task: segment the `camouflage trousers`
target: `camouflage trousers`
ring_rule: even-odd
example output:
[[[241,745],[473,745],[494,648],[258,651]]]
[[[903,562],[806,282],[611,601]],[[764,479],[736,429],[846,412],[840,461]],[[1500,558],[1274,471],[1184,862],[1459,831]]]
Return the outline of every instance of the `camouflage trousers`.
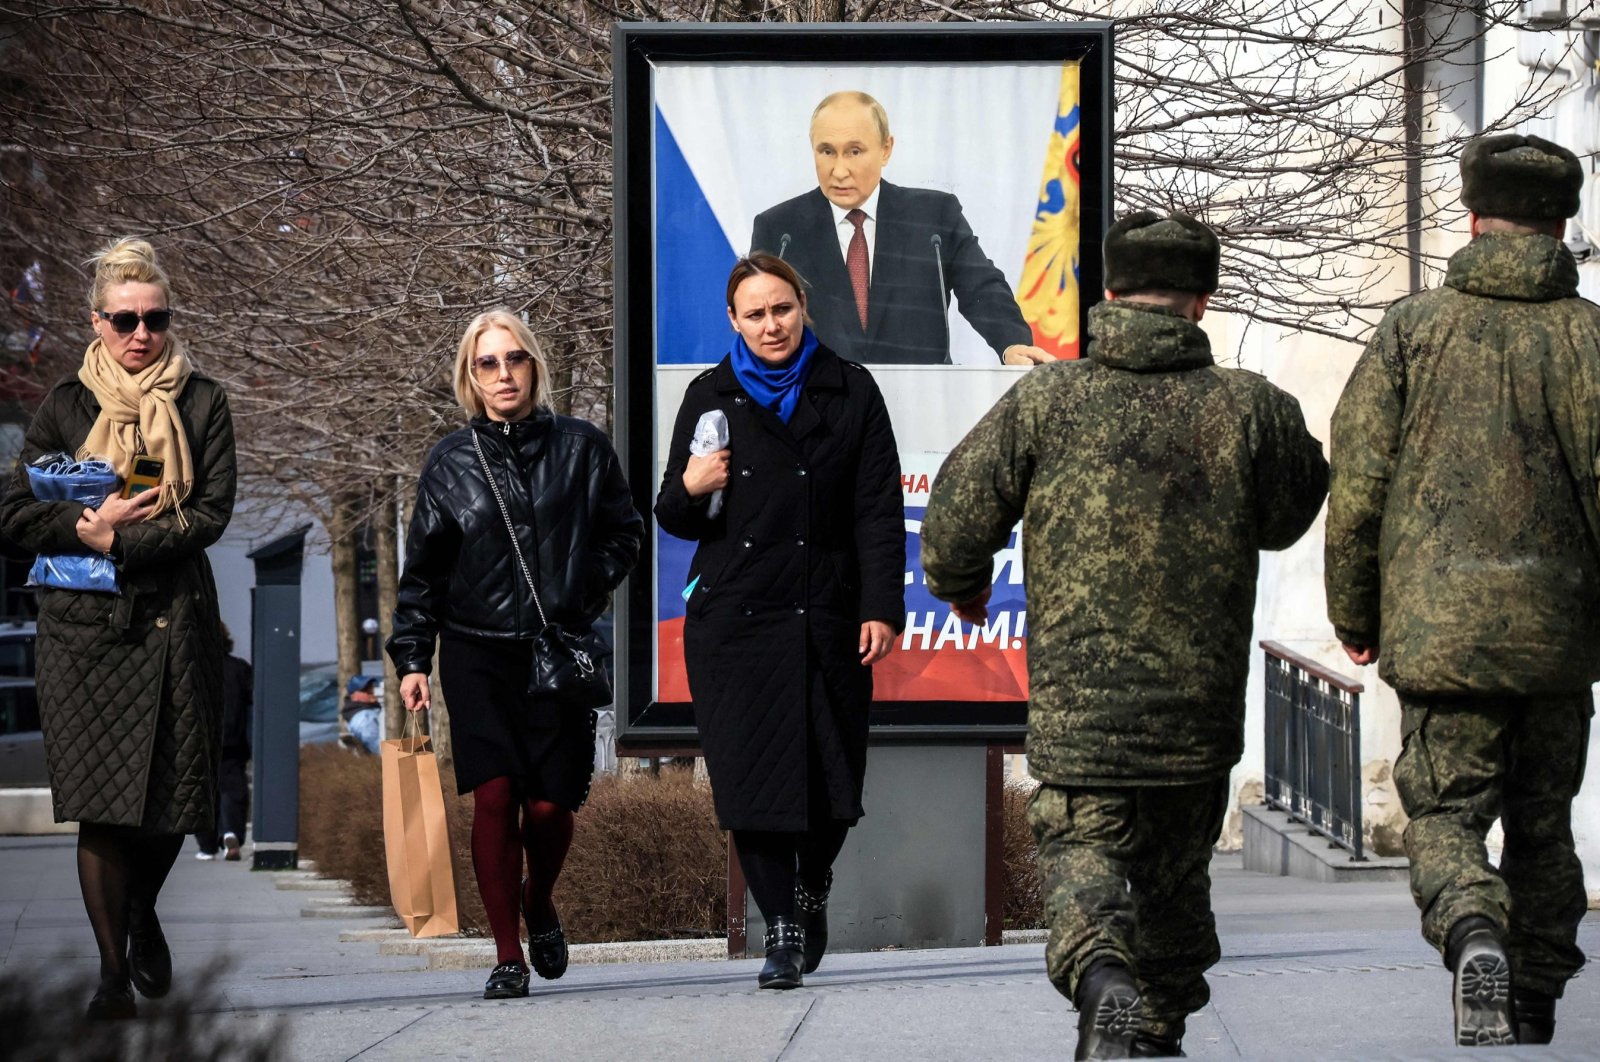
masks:
[[[1585,963],[1575,938],[1588,899],[1570,825],[1571,805],[1583,778],[1593,704],[1589,691],[1581,694],[1545,697],[1421,697],[1401,694],[1403,747],[1393,773],[1409,823],[1405,835],[1412,894],[1422,914],[1423,936],[1443,954],[1451,927],[1466,916],[1483,916],[1494,922],[1505,936],[1515,985],[1560,997],[1565,984]],[[1498,869],[1489,863],[1484,840],[1496,817],[1501,819],[1506,840]]]
[[[1046,955],[1049,979],[1071,1001],[1080,977],[1097,958],[1117,958],[1135,974],[1143,997],[1147,1024],[1157,1035],[1181,1035],[1185,1017],[1206,1005],[1210,993],[1203,974],[1221,957],[1210,900],[1209,864],[1226,808],[1229,789],[1226,777],[1197,784],[1161,786],[1085,787],[1041,784],[1028,803],[1028,819],[1037,844],[1049,938]]]

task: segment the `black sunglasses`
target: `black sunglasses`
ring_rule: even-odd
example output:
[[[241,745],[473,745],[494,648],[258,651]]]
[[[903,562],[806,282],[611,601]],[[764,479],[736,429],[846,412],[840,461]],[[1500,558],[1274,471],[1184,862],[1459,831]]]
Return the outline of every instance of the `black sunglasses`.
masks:
[[[167,331],[172,321],[173,311],[169,309],[148,310],[142,315],[133,311],[121,311],[114,313],[96,311],[98,316],[110,323],[117,334],[126,335],[135,332],[141,321],[151,333],[161,333]]]

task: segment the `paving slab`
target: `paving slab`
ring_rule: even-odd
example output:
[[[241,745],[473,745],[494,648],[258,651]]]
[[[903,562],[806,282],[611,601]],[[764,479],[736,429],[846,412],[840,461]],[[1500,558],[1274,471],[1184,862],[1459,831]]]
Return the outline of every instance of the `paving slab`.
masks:
[[[194,861],[190,850],[179,859],[159,908],[173,950],[180,990],[219,957],[232,964],[213,979],[223,1006],[240,1028],[274,1029],[290,1060],[383,1059],[722,1060],[937,1060],[1066,1058],[1073,1051],[1075,1016],[1048,982],[1038,941],[999,947],[832,955],[802,989],[781,993],[754,989],[758,960],[574,964],[560,982],[537,981],[527,1000],[485,1002],[480,993],[488,969],[430,969],[424,956],[385,954],[384,943],[404,939],[341,904],[314,908],[327,917],[300,917],[317,890],[279,889],[271,872],[250,872],[248,864]],[[1328,884],[1245,872],[1237,855],[1213,865],[1214,895],[1225,958],[1211,973],[1212,1002],[1191,1020],[1185,1047],[1191,1058],[1438,1059],[1460,1056],[1449,1047],[1449,977],[1418,934],[1416,913],[1403,883]],[[0,838],[0,965],[52,982],[91,976],[98,960],[78,894],[71,837]],[[1553,1047],[1493,1051],[1501,1058],[1592,1059],[1600,1039],[1600,978],[1582,976],[1568,987]],[[1592,914],[1582,927],[1579,944],[1592,954],[1600,949],[1600,921]]]

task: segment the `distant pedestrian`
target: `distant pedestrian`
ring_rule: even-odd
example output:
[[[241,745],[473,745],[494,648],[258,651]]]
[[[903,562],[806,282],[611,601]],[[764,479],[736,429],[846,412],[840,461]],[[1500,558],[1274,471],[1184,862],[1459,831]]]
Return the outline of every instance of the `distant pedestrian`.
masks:
[[[79,822],[77,861],[81,889],[100,955],[102,980],[87,1010],[91,1019],[132,1018],[137,1013],[132,988],[153,999],[169,992],[172,958],[155,912],[157,898],[187,834],[213,829],[220,742],[224,653],[215,583],[205,550],[220,538],[233,512],[237,459],[227,399],[220,385],[193,369],[180,338],[168,331],[174,320],[171,285],[149,242],[123,238],[96,255],[90,309],[95,333],[78,372],[49,391],[29,427],[12,484],[0,505],[0,533],[23,550],[42,553],[98,553],[113,559],[120,584],[116,595],[47,588],[38,594],[37,689],[56,820]],[[22,470],[39,455],[55,452],[108,459],[131,488],[136,459],[150,488],[126,498],[114,493],[97,509],[36,499]]]
[[[496,309],[473,318],[460,342],[455,362],[455,394],[471,423],[445,437],[428,455],[420,477],[388,652],[400,677],[402,702],[409,712],[428,709],[435,644],[449,708],[457,790],[473,793],[472,859],[498,956],[483,995],[492,999],[527,996],[529,977],[519,934],[519,905],[528,924],[529,957],[542,978],[557,979],[567,970],[568,944],[551,896],[573,836],[574,814],[586,802],[593,773],[595,711],[567,709],[527,694],[541,615],[572,633],[592,627],[639,556],[643,526],[609,439],[594,425],[550,411],[550,374],[534,336],[515,313]],[[519,887],[524,852],[528,874]]]
[[[1393,773],[1409,822],[1404,839],[1424,935],[1454,972],[1454,1038],[1459,1045],[1544,1044],[1553,1038],[1555,1003],[1586,960],[1575,939],[1588,899],[1571,829],[1571,805],[1583,779],[1593,708],[1592,685],[1600,675],[1600,307],[1578,296],[1578,267],[1560,237],[1579,206],[1585,168],[1571,151],[1544,139],[1508,134],[1475,139],[1461,155],[1462,193],[1473,239],[1450,258],[1444,286],[1401,300],[1387,311],[1348,381],[1333,418],[1331,490],[1325,564],[1329,618],[1354,663],[1380,662],[1380,676],[1400,693],[1402,750]],[[1497,868],[1488,858],[1483,840],[1497,818],[1506,842]]]
[[[655,512],[663,531],[698,543],[691,566],[684,643],[689,685],[719,822],[732,832],[738,858],[767,927],[760,988],[793,989],[820,963],[828,941],[827,908],[835,860],[861,814],[874,664],[886,657],[904,620],[905,539],[897,447],[883,397],[871,372],[821,347],[807,322],[802,280],[777,256],[755,253],[735,263],[728,283],[726,308],[734,334],[732,353],[689,383],[673,432]],[[690,454],[690,441],[702,416],[716,410],[727,419],[729,447],[700,457]]]
[[[356,741],[361,749],[372,755],[379,755],[382,730],[382,707],[376,691],[377,677],[368,675],[356,675],[347,682],[345,699],[341,713],[351,738]]]
[[[922,530],[922,558],[931,591],[970,624],[986,621],[994,556],[1021,520],[1030,628],[1028,770],[1041,782],[1027,809],[1038,847],[1050,937],[1046,955],[1050,979],[1079,1010],[1076,1058],[1179,1056],[1187,1018],[1210,999],[1204,973],[1221,956],[1210,901],[1209,864],[1228,804],[1230,771],[1240,758],[1259,550],[1286,549],[1308,529],[1325,497],[1328,467],[1293,398],[1254,373],[1215,366],[1201,318],[1218,283],[1220,245],[1211,230],[1191,217],[1140,211],[1112,225],[1104,244],[1106,300],[1089,311],[1087,359],[1040,366],[1017,383],[952,452],[934,483]]]
[[[251,712],[253,701],[253,674],[250,664],[233,654],[234,643],[230,630],[223,624],[222,633],[224,653],[222,699],[222,747],[218,783],[218,810],[215,830],[195,833],[195,837],[200,849],[196,858],[211,860],[221,851],[225,861],[239,861],[249,818],[249,785],[247,770],[251,755]]]

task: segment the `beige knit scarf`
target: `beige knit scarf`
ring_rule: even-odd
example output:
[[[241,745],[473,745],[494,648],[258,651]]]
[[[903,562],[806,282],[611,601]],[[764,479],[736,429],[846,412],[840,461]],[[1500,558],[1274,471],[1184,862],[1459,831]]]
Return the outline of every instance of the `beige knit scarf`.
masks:
[[[181,527],[188,523],[179,505],[193,489],[194,471],[187,436],[176,403],[192,372],[178,337],[169,336],[160,358],[137,374],[125,370],[97,338],[87,349],[77,379],[93,393],[101,410],[77,456],[79,460],[100,456],[110,461],[124,481],[130,475],[134,456],[143,453],[163,461],[159,499],[152,515],[175,511]]]

